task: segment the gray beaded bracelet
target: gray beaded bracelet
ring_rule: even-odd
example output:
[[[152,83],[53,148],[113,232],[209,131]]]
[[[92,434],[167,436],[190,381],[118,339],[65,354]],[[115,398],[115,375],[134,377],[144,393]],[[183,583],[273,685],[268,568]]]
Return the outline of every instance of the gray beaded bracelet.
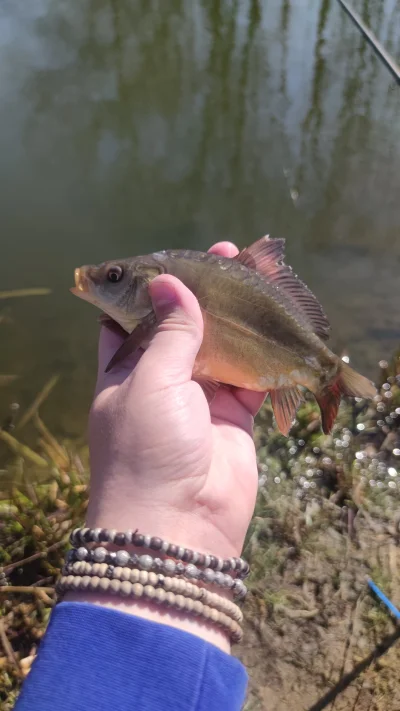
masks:
[[[241,600],[246,596],[247,589],[243,581],[220,571],[209,568],[202,570],[192,563],[187,564],[177,563],[169,557],[163,560],[149,555],[139,555],[125,551],[109,551],[101,545],[97,548],[87,548],[81,546],[68,551],[66,559],[68,563],[78,560],[83,560],[89,563],[105,563],[118,566],[132,568],[139,568],[143,570],[151,570],[157,573],[162,573],[170,577],[178,575],[222,587],[232,590],[233,594]]]
[[[171,591],[168,592],[162,588],[155,588],[151,585],[144,585],[124,580],[104,578],[96,576],[84,576],[70,575],[61,577],[58,583],[58,591],[63,592],[70,590],[83,590],[95,592],[118,594],[122,597],[144,598],[150,602],[175,608],[195,616],[200,616],[224,629],[229,635],[233,642],[241,642],[243,634],[242,630],[237,622],[223,613],[201,602],[179,594],[175,594]]]
[[[249,564],[241,558],[235,558],[225,559],[211,555],[203,554],[175,544],[170,543],[158,537],[153,537],[131,530],[124,532],[119,532],[113,529],[99,528],[92,529],[83,527],[74,529],[70,535],[71,544],[76,547],[90,543],[111,543],[117,546],[122,547],[130,544],[136,547],[143,547],[163,553],[167,556],[186,562],[195,564],[201,568],[208,568],[220,572],[235,572],[237,577],[244,578],[250,573]]]
[[[148,554],[140,555],[122,550],[110,551],[101,546],[91,549],[82,546],[67,552],[66,562],[82,561],[104,563],[115,566],[134,568],[161,573],[169,577],[180,576],[231,589],[238,599],[243,599],[246,595],[247,589],[242,580],[223,573],[219,571],[214,571],[209,568],[201,570],[193,564],[186,564],[169,559],[155,558]]]
[[[241,624],[243,620],[243,615],[239,607],[232,601],[207,589],[180,578],[166,576],[152,572],[124,567],[107,565],[106,563],[91,563],[83,561],[76,562],[65,565],[62,571],[63,576],[73,575],[84,576],[97,576],[101,578],[118,579],[122,581],[128,581],[134,584],[138,582],[144,585],[149,584],[156,588],[160,587],[169,592],[177,593],[201,602],[222,612]]]

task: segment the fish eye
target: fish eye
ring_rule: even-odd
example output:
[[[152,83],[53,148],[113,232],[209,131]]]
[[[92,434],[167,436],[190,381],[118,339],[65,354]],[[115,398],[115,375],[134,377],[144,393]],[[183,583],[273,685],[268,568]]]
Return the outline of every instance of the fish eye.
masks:
[[[108,269],[107,276],[108,281],[112,283],[116,283],[120,281],[122,279],[123,275],[123,270],[120,266],[116,265]]]

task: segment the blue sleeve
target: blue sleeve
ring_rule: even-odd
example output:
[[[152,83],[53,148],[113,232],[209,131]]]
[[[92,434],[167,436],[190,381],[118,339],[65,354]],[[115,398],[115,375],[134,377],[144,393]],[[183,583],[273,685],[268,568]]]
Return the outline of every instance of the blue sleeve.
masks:
[[[157,623],[88,603],[62,602],[53,610],[47,630],[39,648],[38,655],[25,681],[14,711],[130,711],[239,711],[243,706],[247,683],[247,673],[239,661],[194,635]]]

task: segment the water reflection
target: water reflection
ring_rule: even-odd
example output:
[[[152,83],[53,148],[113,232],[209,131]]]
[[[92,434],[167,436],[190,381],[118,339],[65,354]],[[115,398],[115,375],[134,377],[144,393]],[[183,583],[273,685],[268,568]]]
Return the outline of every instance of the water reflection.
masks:
[[[47,413],[61,431],[72,434],[83,430],[94,377],[97,327],[95,311],[73,299],[67,291],[75,265],[159,248],[186,246],[204,248],[223,236],[244,245],[266,232],[288,238],[288,260],[317,293],[332,320],[334,348],[347,347],[356,366],[373,376],[375,363],[394,346],[398,325],[400,258],[399,225],[400,93],[392,78],[334,0],[300,3],[289,0],[224,0],[184,2],[180,0],[95,0],[72,4],[64,0],[8,0],[0,7],[0,181],[0,213],[3,255],[0,265],[0,288],[50,285],[55,291],[51,299],[6,304],[13,324],[1,324],[0,372],[21,373],[20,385],[9,397],[3,388],[1,410],[13,396],[26,403],[53,371],[64,375]],[[354,5],[394,55],[400,40],[400,6],[395,0],[372,3],[354,0]]]

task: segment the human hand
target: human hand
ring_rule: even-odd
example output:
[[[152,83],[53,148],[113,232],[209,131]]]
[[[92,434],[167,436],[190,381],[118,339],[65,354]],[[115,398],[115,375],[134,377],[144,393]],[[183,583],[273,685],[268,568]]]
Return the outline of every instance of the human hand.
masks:
[[[104,367],[121,343],[121,337],[103,327],[100,340],[98,382],[89,422],[92,480],[87,525],[131,528],[224,557],[239,556],[254,507],[257,488],[257,466],[252,435],[253,417],[264,397],[258,393],[220,388],[210,407],[199,384],[191,379],[194,361],[202,340],[202,317],[196,297],[180,282],[170,275],[161,275],[150,284],[150,291],[159,326],[147,350],[106,374]],[[224,256],[234,256],[239,251],[231,243],[220,243],[209,250]]]
[[[151,282],[149,289],[159,325],[148,347],[106,374],[105,367],[122,342],[122,337],[107,329],[102,329],[99,348],[99,369],[95,396],[89,419],[89,433],[91,464],[91,489],[86,526],[136,530],[203,552],[225,557],[239,556],[254,507],[257,489],[257,464],[252,434],[253,417],[263,402],[263,394],[220,387],[210,407],[200,385],[192,379],[193,365],[202,340],[203,322],[197,298],[178,280],[170,275],[161,275]],[[234,245],[223,241],[209,250],[231,258],[239,252]]]

